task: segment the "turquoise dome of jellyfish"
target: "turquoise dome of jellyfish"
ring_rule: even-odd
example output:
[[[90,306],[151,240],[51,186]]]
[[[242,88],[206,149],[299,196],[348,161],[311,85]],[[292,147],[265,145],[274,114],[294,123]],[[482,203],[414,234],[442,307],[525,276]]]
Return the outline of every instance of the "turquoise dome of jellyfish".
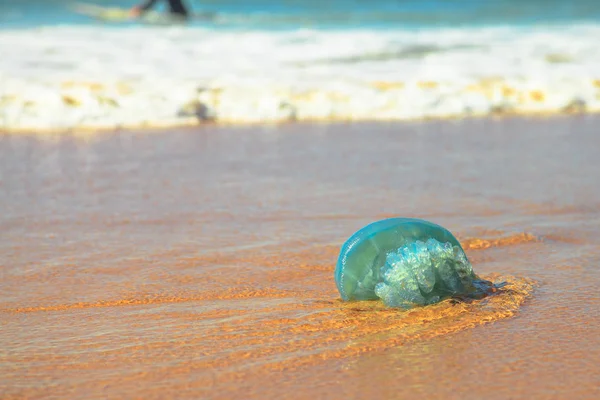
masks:
[[[335,282],[343,300],[374,300],[381,299],[387,306],[407,309],[415,306],[433,304],[446,298],[459,296],[477,298],[482,297],[500,286],[479,278],[475,273],[459,242],[447,229],[425,220],[409,218],[391,218],[369,224],[352,235],[342,246],[335,270]]]

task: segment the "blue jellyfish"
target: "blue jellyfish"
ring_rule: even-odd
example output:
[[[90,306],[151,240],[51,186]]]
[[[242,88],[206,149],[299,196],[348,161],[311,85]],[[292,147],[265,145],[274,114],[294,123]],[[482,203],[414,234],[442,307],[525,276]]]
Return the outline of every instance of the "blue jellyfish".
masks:
[[[391,218],[372,223],[364,227],[351,236],[342,246],[335,270],[335,279],[337,287],[343,300],[372,300],[381,299],[387,306],[407,309],[415,306],[432,304],[450,297],[481,298],[501,287],[505,284],[496,285],[480,278],[476,275],[459,242],[447,229],[428,221],[410,218]]]

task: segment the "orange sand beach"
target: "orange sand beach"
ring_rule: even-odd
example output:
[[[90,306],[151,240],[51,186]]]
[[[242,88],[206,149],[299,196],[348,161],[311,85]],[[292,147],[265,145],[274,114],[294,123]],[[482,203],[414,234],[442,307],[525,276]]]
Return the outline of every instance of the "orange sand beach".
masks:
[[[121,130],[83,137],[76,132],[50,136],[0,134],[0,228],[3,234],[0,243],[0,398],[175,398],[206,399],[257,398],[383,398],[596,399],[600,393],[599,371],[600,275],[600,165],[597,115],[543,119],[516,118],[390,123],[319,124],[234,127],[207,126],[151,131]],[[448,300],[436,305],[404,311],[386,308],[379,302],[341,302],[332,275],[341,243],[368,222],[393,216],[422,217],[447,227],[459,238],[477,273],[488,279],[508,281],[509,285],[486,299],[469,302]]]

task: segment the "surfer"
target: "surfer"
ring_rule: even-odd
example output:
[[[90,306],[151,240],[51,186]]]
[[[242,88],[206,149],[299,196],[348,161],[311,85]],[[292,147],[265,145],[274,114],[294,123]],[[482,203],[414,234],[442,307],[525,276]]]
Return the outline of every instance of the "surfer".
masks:
[[[189,17],[189,13],[186,7],[181,0],[168,0],[169,6],[169,12],[173,15],[180,18],[184,18],[184,19]],[[146,0],[138,5],[131,8],[130,11],[130,15],[133,17],[138,17],[151,8],[159,1],[157,0]]]

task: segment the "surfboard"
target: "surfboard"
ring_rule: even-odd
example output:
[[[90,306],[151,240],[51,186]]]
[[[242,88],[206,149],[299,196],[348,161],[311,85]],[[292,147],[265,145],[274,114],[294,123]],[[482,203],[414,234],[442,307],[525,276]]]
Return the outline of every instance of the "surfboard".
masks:
[[[151,24],[165,24],[180,23],[185,20],[178,16],[170,14],[167,12],[146,11],[138,17],[134,17],[130,15],[130,9],[115,7],[105,7],[87,3],[75,3],[70,8],[75,12],[103,22],[126,22],[139,21]],[[215,19],[216,13],[205,12],[203,13],[195,13],[191,15],[191,19],[196,20],[211,21]]]

